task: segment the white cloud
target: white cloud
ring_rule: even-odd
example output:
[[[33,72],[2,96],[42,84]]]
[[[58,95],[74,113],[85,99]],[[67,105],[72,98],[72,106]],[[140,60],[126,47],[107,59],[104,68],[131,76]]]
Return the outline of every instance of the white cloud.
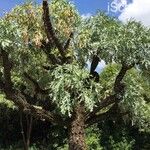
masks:
[[[150,0],[133,0],[133,2],[126,7],[119,17],[119,20],[123,21],[124,22],[125,22],[131,19],[131,18],[141,22],[146,26],[150,26]]]
[[[87,19],[91,17],[93,15],[90,13],[86,13],[88,14],[83,14],[80,16],[84,19]]]

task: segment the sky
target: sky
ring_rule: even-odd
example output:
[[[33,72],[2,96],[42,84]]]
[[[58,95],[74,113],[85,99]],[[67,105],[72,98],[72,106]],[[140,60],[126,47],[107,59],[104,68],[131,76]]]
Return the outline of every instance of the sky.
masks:
[[[150,0],[69,0],[73,2],[80,13],[84,18],[90,17],[92,15],[96,14],[96,13],[98,10],[106,12],[108,15],[117,17],[120,20],[124,22],[125,22],[131,18],[133,18],[138,21],[141,21],[144,25],[149,26],[150,26],[150,18],[149,20],[150,12]],[[0,16],[2,16],[4,12],[7,12],[17,5],[23,4],[24,1],[28,1],[26,0],[0,0]],[[41,3],[43,1],[41,0],[33,0],[37,2],[37,3]]]
[[[92,15],[96,14],[96,13],[98,10],[106,12],[108,15],[117,17],[120,20],[124,22],[125,22],[131,18],[133,18],[138,21],[141,21],[144,25],[149,26],[150,26],[150,18],[149,20],[150,12],[150,0],[69,0],[73,2],[80,13],[84,18],[90,17]],[[7,12],[17,5],[23,4],[24,1],[28,1],[26,0],[0,0],[0,16],[2,16],[4,12]],[[37,3],[41,3],[43,1],[41,0],[33,0],[37,2]]]
[[[120,15],[118,18],[122,21],[125,22],[131,18],[135,19],[136,21],[140,21],[144,25],[148,27],[150,27],[150,0],[133,0],[133,2],[128,5]]]
[[[81,15],[88,15],[86,16],[93,14],[94,14],[99,10],[103,11],[108,12],[108,6],[111,5],[111,2],[114,1],[114,0],[70,0],[75,4]],[[0,14],[2,17],[2,13],[5,12],[12,10],[10,9],[16,6],[15,5],[23,4],[22,3],[26,0],[1,0],[0,3]],[[43,1],[41,0],[33,0],[37,2],[37,3],[41,3]],[[120,0],[115,0],[116,1],[122,1]],[[116,14],[118,13],[114,14],[114,15],[118,15]],[[124,0],[126,1],[128,0]]]
[[[97,9],[106,10],[107,4],[107,0],[71,0],[73,1],[80,12],[81,14],[92,13],[96,12]],[[4,10],[7,11],[9,10],[16,5],[20,4],[24,2],[24,0],[1,0],[0,3],[0,11]],[[42,2],[42,0],[34,0],[38,3]]]

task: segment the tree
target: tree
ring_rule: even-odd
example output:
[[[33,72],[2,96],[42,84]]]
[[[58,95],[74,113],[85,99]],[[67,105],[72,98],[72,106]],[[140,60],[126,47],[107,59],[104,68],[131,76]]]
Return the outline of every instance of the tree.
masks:
[[[100,13],[88,19],[82,19],[72,4],[65,0],[60,1],[52,0],[49,7],[47,0],[43,0],[43,7],[38,6],[31,3],[16,7],[11,12],[0,19],[0,29],[1,33],[0,40],[1,66],[1,72],[0,89],[7,99],[13,101],[22,113],[31,114],[35,119],[46,120],[64,127],[68,128],[68,141],[70,150],[86,150],[85,135],[84,131],[86,127],[107,118],[119,118],[125,115],[132,118],[133,122],[138,124],[141,128],[149,130],[149,103],[145,102],[143,86],[142,82],[139,82],[141,78],[141,72],[150,68],[150,30],[144,27],[139,23],[133,21],[123,24],[115,19]],[[95,70],[100,60],[104,60],[108,64],[113,64],[117,66],[113,72],[110,67],[110,74],[102,74],[99,76]],[[88,60],[92,62],[90,73],[85,67]]]

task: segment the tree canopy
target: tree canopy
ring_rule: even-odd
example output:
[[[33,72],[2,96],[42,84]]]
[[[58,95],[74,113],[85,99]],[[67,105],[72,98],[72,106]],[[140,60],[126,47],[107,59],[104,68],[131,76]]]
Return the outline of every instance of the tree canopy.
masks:
[[[31,3],[27,3],[21,6],[16,7],[2,18],[0,18],[0,48],[1,60],[0,65],[1,75],[0,84],[1,94],[5,95],[7,99],[13,101],[15,105],[25,113],[31,113],[34,117],[50,121],[62,125],[66,125],[76,109],[80,114],[79,108],[81,105],[83,110],[86,124],[94,123],[100,120],[104,115],[108,115],[114,105],[118,104],[125,120],[130,120],[142,129],[149,131],[150,127],[150,99],[149,90],[150,82],[149,78],[150,62],[150,29],[143,26],[144,25],[131,19],[126,25],[116,19],[108,16],[103,13],[99,13],[87,19],[83,19],[79,14],[74,5],[70,2],[66,0],[51,0],[50,5],[44,0],[42,6]],[[97,65],[100,60],[104,60],[107,65],[97,79],[95,70]],[[89,71],[86,67],[87,60],[93,63]]]

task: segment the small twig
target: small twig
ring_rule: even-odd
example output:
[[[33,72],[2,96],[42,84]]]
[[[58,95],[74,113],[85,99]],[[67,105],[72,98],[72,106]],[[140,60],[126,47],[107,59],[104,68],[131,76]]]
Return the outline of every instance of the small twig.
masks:
[[[73,32],[71,32],[71,33],[68,40],[66,42],[64,46],[64,51],[65,51],[69,48],[71,40],[71,39],[73,36]]]
[[[33,118],[31,114],[29,115],[31,116],[27,116],[28,125],[27,126],[27,134],[26,139],[27,143],[26,141],[27,144],[27,147],[29,147],[30,143],[31,134],[32,128]],[[31,118],[28,118],[29,117]]]
[[[20,110],[20,120],[21,132],[23,140],[24,146],[24,150],[28,150],[28,149],[25,136],[23,127],[23,123],[21,122],[23,122],[22,117],[22,112]]]

